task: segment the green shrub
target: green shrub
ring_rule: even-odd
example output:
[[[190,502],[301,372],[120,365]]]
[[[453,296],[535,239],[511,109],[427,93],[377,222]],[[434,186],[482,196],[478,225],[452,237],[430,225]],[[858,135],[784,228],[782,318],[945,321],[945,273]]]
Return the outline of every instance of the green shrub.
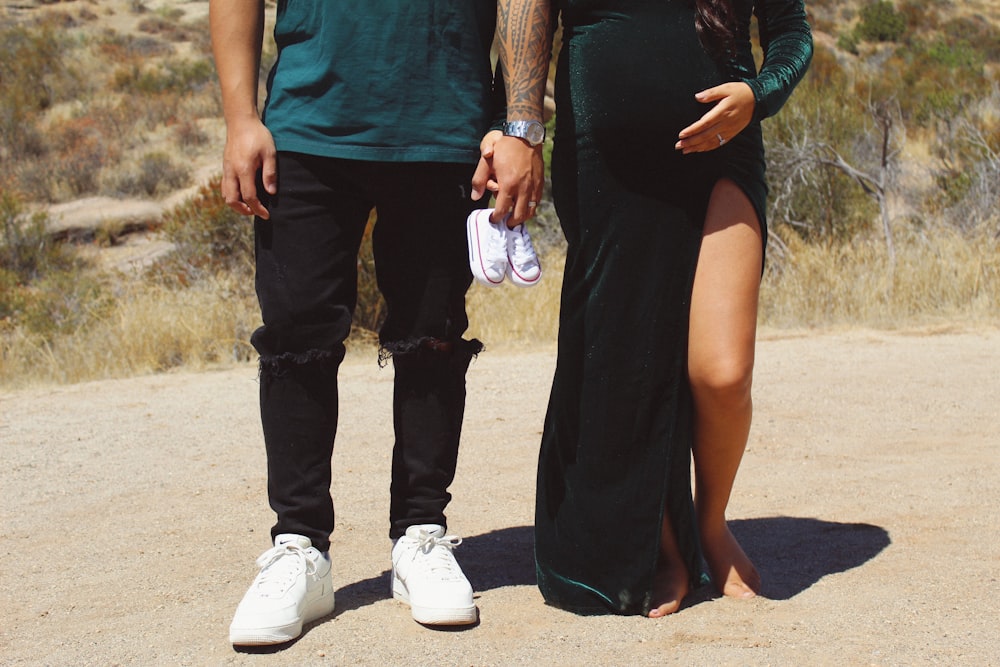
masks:
[[[225,273],[234,273],[248,285],[252,285],[253,265],[253,219],[240,215],[227,206],[220,192],[221,177],[217,177],[199,189],[196,195],[165,213],[162,218],[162,232],[166,239],[176,244],[174,252],[154,268],[153,275],[164,284],[181,287]]]
[[[972,72],[981,72],[984,62],[983,54],[972,46],[967,40],[961,39],[949,42],[943,39],[937,39],[927,47],[927,57],[933,63],[952,70],[964,70]]]
[[[851,54],[858,55],[859,51],[858,49],[860,41],[856,31],[849,31],[838,36],[837,47]]]
[[[0,222],[3,234],[0,245],[0,319],[15,323],[48,341],[54,336],[73,331],[100,314],[107,301],[100,283],[86,274],[87,264],[46,232],[47,217],[43,214],[26,216],[19,201],[10,192],[1,192],[0,197]]]
[[[0,149],[5,147],[15,155],[37,153],[38,134],[35,125],[38,113],[71,96],[74,90],[74,74],[65,61],[66,41],[50,23],[44,23],[35,28],[17,25],[0,29]]]
[[[22,302],[22,309],[15,320],[28,331],[42,336],[47,340],[81,330],[91,322],[101,318],[111,302],[101,282],[95,277],[81,270],[82,266],[76,270],[50,272],[28,288]]]
[[[0,238],[0,268],[14,278],[18,283],[29,284],[36,281],[49,272],[67,270],[73,266],[73,261],[59,244],[52,241],[46,230],[48,219],[44,213],[26,214],[22,204],[17,197],[8,191],[0,191],[0,222],[2,234]]]
[[[872,42],[897,42],[903,37],[907,27],[905,17],[897,11],[892,3],[886,0],[878,0],[863,7],[860,13],[860,21],[857,27],[857,35],[860,40]]]
[[[1000,62],[1000,28],[986,20],[981,16],[976,15],[965,17],[955,18],[948,21],[941,26],[944,40],[950,44],[954,44],[963,42],[973,45],[978,54],[987,62],[996,63]]]
[[[151,95],[164,93],[183,94],[200,88],[214,79],[214,67],[207,58],[191,61],[168,61],[156,67],[142,66],[136,63],[120,67],[115,71],[111,86],[118,91]]]
[[[983,54],[965,40],[949,41],[945,38],[938,38],[931,42],[915,41],[897,53],[872,80],[873,88],[880,97],[897,96],[905,118],[922,126],[927,126],[939,118],[953,117],[963,108],[975,102],[991,85],[985,68]]]

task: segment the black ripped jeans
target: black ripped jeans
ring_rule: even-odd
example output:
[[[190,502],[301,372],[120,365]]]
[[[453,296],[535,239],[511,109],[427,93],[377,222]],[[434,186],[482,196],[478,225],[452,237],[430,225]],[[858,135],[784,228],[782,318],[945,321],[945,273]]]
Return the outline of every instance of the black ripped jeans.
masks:
[[[395,374],[393,417],[395,430],[390,507],[390,538],[400,537],[411,524],[434,523],[446,525],[444,510],[451,497],[447,490],[454,477],[465,402],[465,374],[471,358],[483,348],[478,341],[461,338],[468,325],[464,299],[472,279],[468,263],[465,218],[478,205],[467,196],[472,165],[437,163],[380,163],[278,153],[278,194],[263,198],[271,219],[255,219],[256,288],[264,324],[250,338],[260,357],[260,407],[267,457],[269,502],[278,517],[271,534],[294,533],[309,537],[316,548],[326,551],[335,522],[330,494],[332,453],[338,418],[337,374],[357,299],[357,254],[371,208],[379,215],[372,236],[378,284],[387,304],[387,318],[379,333],[382,352],[392,355]]]

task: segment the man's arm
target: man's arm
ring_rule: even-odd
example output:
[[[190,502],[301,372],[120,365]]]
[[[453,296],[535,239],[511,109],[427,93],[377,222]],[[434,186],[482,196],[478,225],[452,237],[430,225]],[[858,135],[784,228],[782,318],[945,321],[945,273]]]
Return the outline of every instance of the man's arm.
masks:
[[[275,194],[277,181],[274,140],[261,121],[258,109],[258,80],[264,25],[264,0],[210,0],[209,22],[216,67],[218,73],[227,132],[223,161],[222,193],[228,205],[241,214],[268,217],[268,212],[260,202],[257,190],[257,174],[260,173],[266,190]]]
[[[550,0],[498,0],[497,38],[506,91],[508,121],[542,121],[544,94],[551,54]],[[540,145],[533,147],[521,138],[506,136],[498,139],[493,146],[493,165],[499,187],[496,197],[496,208],[500,216],[512,211],[511,222],[519,223],[533,215],[535,205],[541,198],[544,182],[544,168]]]
[[[498,20],[497,33],[500,61],[504,77],[507,100],[507,120],[542,120],[545,83],[548,75],[551,53],[550,0],[498,0]]]

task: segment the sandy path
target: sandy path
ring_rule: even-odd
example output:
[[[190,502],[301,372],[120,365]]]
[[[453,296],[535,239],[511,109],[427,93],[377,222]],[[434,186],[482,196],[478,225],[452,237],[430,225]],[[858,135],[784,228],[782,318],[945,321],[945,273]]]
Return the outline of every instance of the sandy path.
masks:
[[[472,367],[467,425],[449,522],[466,540],[457,552],[477,592],[482,623],[464,631],[431,631],[411,622],[406,608],[388,598],[387,494],[389,474],[391,370],[379,370],[369,355],[352,354],[342,369],[342,421],[334,465],[338,523],[333,549],[338,611],[284,650],[261,654],[235,653],[226,640],[231,612],[254,573],[253,558],[268,545],[263,452],[257,419],[255,369],[250,365],[198,374],[182,373],[0,394],[0,484],[5,502],[0,510],[0,662],[9,664],[93,665],[530,664],[839,665],[1000,664],[997,639],[999,465],[1000,331],[906,334],[864,332],[798,335],[764,333],[759,348],[755,426],[730,513],[736,531],[765,577],[765,595],[747,603],[701,596],[674,617],[657,622],[635,617],[577,617],[543,605],[533,583],[531,520],[535,455],[554,357],[551,346],[531,352],[488,351]],[[520,397],[522,417],[501,414],[496,396]]]

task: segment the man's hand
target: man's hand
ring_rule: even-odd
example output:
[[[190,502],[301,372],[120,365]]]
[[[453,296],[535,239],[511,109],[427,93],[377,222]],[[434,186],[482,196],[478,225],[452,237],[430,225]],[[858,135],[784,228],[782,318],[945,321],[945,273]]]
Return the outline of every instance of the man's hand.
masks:
[[[517,225],[534,216],[537,205],[542,196],[544,184],[544,168],[541,145],[534,148],[520,138],[503,136],[500,131],[490,131],[481,142],[481,158],[472,180],[473,199],[478,200],[488,192],[492,193],[496,200],[493,223],[508,217],[509,225]]]
[[[269,219],[269,213],[259,199],[260,195],[257,190],[257,175],[260,174],[264,189],[273,196],[277,191],[276,149],[272,136],[263,124],[255,117],[236,123],[232,123],[227,129],[227,138],[224,152],[221,191],[226,203],[235,211],[244,215],[256,215],[264,219]]]

